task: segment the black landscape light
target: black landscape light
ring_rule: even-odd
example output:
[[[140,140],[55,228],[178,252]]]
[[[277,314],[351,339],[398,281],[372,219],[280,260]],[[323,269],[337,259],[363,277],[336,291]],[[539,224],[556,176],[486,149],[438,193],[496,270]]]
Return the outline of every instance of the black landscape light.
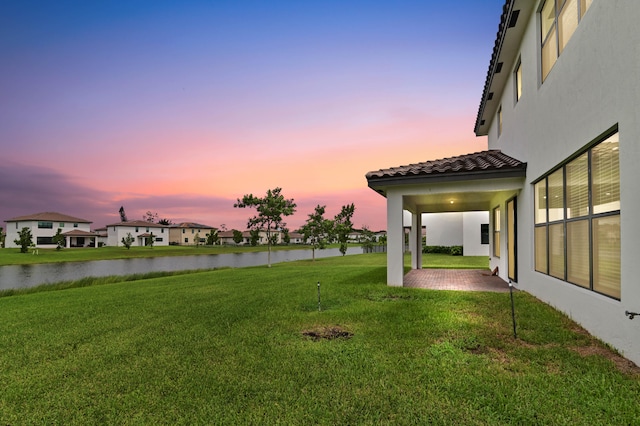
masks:
[[[509,281],[509,285],[511,304],[511,311],[512,315],[513,331],[514,339],[517,339],[516,325],[515,312],[514,306],[513,289],[512,281],[510,279]]]

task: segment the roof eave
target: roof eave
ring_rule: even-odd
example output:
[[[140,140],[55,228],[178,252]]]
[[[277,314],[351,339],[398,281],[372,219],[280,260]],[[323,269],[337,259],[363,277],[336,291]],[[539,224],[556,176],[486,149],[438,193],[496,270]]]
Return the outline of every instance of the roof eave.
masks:
[[[492,119],[500,103],[505,86],[509,80],[510,75],[520,50],[520,43],[525,31],[531,15],[534,11],[535,3],[527,0],[506,0],[501,17],[497,35],[490,62],[474,128],[475,136],[484,136],[488,134]]]
[[[462,172],[449,173],[445,173],[438,175],[423,175],[385,177],[373,178],[368,178],[368,187],[383,195],[387,194],[385,188],[393,186],[435,184],[473,180],[488,179],[526,178],[526,162],[521,167],[502,170]]]

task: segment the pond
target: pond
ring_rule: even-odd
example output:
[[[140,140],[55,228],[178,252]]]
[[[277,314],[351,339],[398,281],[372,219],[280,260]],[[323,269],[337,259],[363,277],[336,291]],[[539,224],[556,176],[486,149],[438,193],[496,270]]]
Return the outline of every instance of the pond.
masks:
[[[228,267],[233,268],[266,265],[268,252],[253,252],[247,253],[180,256],[125,259],[41,264],[0,266],[0,290],[26,288],[65,281],[76,280],[91,276],[96,277],[119,275],[141,274],[160,271],[166,272],[186,270],[209,269]],[[276,263],[299,260],[312,259],[312,250],[279,250],[271,252],[271,263]],[[320,258],[340,256],[339,248],[316,250],[315,257]],[[347,251],[348,255],[362,253],[362,247],[350,247]]]

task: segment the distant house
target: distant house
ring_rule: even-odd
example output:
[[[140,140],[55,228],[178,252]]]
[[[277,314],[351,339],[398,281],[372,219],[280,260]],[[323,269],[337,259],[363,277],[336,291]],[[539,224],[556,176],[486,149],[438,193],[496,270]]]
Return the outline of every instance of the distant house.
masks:
[[[107,225],[107,245],[112,246],[122,246],[121,240],[129,234],[135,239],[133,246],[145,246],[152,235],[154,239],[154,245],[159,246],[169,246],[169,237],[168,226],[139,220],[135,221],[120,222]]]
[[[357,243],[361,242],[362,236],[362,232],[363,231],[354,229],[347,236],[347,241],[353,243]]]
[[[248,229],[242,232],[242,241],[238,244],[233,240],[233,230],[229,231],[219,232],[218,234],[221,244],[231,245],[251,245],[251,233]],[[265,231],[260,231],[259,234],[258,245],[267,244],[267,236]],[[282,233],[279,231],[271,231],[271,236],[276,238],[276,244],[280,244],[282,241]]]
[[[98,240],[98,246],[108,245],[107,244],[107,227],[100,227],[102,228],[98,228],[94,229],[94,232],[98,234],[97,238]]]
[[[290,245],[291,244],[303,244],[304,242],[304,235],[301,233],[297,232],[293,231],[295,232],[289,232]]]
[[[18,233],[25,227],[30,229],[35,247],[42,248],[55,248],[56,244],[52,241],[59,228],[65,239],[65,243],[64,247],[96,247],[98,234],[91,231],[90,227],[91,221],[55,212],[43,212],[24,216],[21,216],[6,220],[6,234],[5,247],[10,248],[16,248],[20,246],[13,242],[19,238]]]
[[[197,242],[202,244],[206,242],[206,237],[211,231],[217,229],[213,227],[201,224],[190,222],[184,222],[179,224],[169,225],[169,244],[182,245],[195,245],[196,243],[195,239],[197,234],[200,240]]]

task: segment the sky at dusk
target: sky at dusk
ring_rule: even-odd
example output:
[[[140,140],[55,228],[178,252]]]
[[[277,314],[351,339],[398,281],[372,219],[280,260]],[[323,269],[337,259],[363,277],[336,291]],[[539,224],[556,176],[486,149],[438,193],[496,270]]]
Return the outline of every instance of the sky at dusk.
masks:
[[[269,188],[282,187],[284,196],[298,203],[297,213],[285,220],[292,230],[302,225],[317,204],[325,205],[330,218],[345,204],[355,203],[354,225],[378,230],[386,228],[386,200],[367,187],[365,173],[374,170],[484,150],[487,138],[476,138],[473,129],[504,0],[412,1],[272,1],[165,1],[161,0],[57,1],[5,0],[0,6],[0,221],[48,210],[91,220],[93,228],[120,221],[118,210],[123,205],[129,219],[141,219],[146,211],[157,212],[160,218],[242,229],[253,210],[234,209],[232,204],[246,193],[263,196]]]

